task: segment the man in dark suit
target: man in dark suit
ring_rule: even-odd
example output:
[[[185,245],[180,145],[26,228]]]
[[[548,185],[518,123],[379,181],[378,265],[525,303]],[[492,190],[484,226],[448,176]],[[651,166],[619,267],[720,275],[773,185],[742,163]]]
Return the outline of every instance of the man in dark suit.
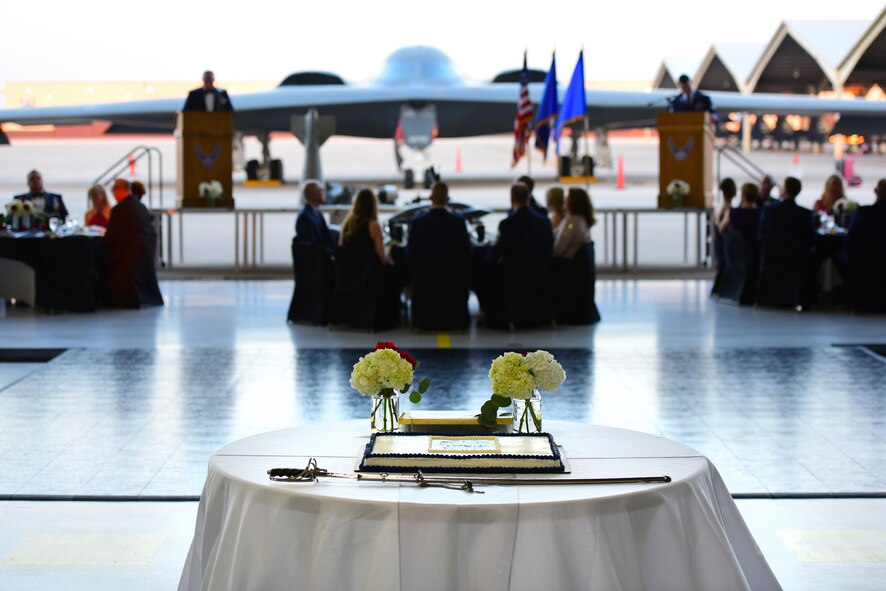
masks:
[[[535,184],[534,179],[526,175],[517,178],[517,182],[526,185],[529,191],[530,196],[529,201],[529,207],[535,212],[547,218],[548,213],[547,209],[536,200],[533,193]]]
[[[411,267],[421,263],[424,258],[449,258],[458,260],[460,264],[467,265],[470,257],[471,247],[469,236],[464,218],[446,209],[449,202],[448,187],[444,182],[436,182],[432,188],[430,197],[431,205],[429,211],[420,214],[411,221],[406,256],[407,265]]]
[[[793,177],[787,177],[784,183],[781,201],[776,201],[762,210],[758,230],[758,239],[762,240],[771,236],[791,236],[796,238],[811,251],[815,230],[812,212],[808,209],[796,204],[796,198],[802,190],[801,182]]]
[[[775,202],[775,198],[771,196],[772,189],[775,188],[775,183],[771,175],[765,173],[760,182],[760,189],[757,201],[757,208],[761,210],[765,207]]]
[[[552,319],[549,288],[551,259],[553,251],[553,232],[548,218],[533,211],[530,206],[530,192],[527,186],[517,182],[511,188],[511,214],[500,223],[497,242],[486,253],[485,262],[488,267],[483,279],[475,284],[482,311],[485,315],[484,321],[488,326],[505,328],[511,326],[515,327],[549,325]]]
[[[47,192],[44,189],[42,176],[40,172],[36,170],[32,170],[27,176],[27,183],[29,188],[29,192],[14,196],[16,200],[29,200],[33,202],[37,213],[45,215],[49,217],[56,217],[64,220],[68,215],[68,211],[65,206],[61,195]]]
[[[446,209],[449,202],[448,185],[437,181],[432,188],[430,197],[431,207],[428,211],[417,216],[411,221],[408,242],[405,254],[406,264],[412,278],[412,316],[414,325],[424,330],[448,330],[466,328],[469,323],[468,301],[470,286],[471,258],[471,245],[465,218]]]
[[[496,265],[500,264],[506,259],[518,260],[522,257],[551,257],[553,250],[553,234],[549,220],[531,209],[530,204],[530,192],[527,186],[521,183],[515,183],[511,188],[511,199],[512,213],[500,223],[497,241],[490,249],[486,256],[487,264]]]
[[[688,76],[684,74],[679,77],[679,86],[681,93],[670,102],[669,111],[673,112],[696,111],[706,111],[710,113],[711,122],[715,123],[719,120],[719,116],[709,96],[702,92],[697,90],[693,91]]]
[[[297,217],[295,226],[296,236],[296,242],[303,244],[310,244],[319,246],[329,255],[334,254],[336,246],[323,215],[318,209],[325,199],[324,190],[319,181],[307,180],[304,184],[303,191],[304,207]]]
[[[144,205],[131,195],[130,182],[118,178],[114,183],[112,193],[117,203],[112,210],[111,217],[103,242],[105,254],[105,273],[103,282],[104,302],[111,307],[133,308],[164,305],[159,288],[154,263],[155,240],[149,212]]]
[[[185,104],[182,110],[189,111],[204,111],[209,112],[234,111],[226,90],[215,88],[214,83],[214,75],[212,71],[206,71],[203,75],[203,87],[190,91]]]
[[[297,217],[295,227],[296,234],[291,244],[295,279],[295,288],[287,317],[290,322],[302,324],[324,325],[328,323],[331,300],[336,278],[336,270],[333,258],[336,248],[335,241],[319,208],[325,199],[324,190],[320,182],[315,180],[306,180],[303,185],[303,193],[304,207]]]
[[[886,311],[886,179],[880,179],[874,190],[876,197],[874,205],[859,207],[850,224],[847,240],[848,273],[851,303],[853,308],[860,311]]]

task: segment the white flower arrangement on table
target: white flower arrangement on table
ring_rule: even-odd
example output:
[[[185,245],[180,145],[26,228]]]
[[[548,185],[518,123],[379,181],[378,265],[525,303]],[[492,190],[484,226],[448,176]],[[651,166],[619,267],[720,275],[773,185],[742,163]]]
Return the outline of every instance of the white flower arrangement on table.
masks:
[[[16,199],[5,205],[7,216],[22,216],[24,209],[24,201]]]
[[[674,202],[681,202],[682,198],[688,195],[690,191],[690,186],[686,181],[679,179],[671,180],[666,187],[666,193]]]
[[[835,214],[844,213],[855,211],[858,207],[858,203],[850,199],[844,197],[838,200],[834,203],[833,210]]]
[[[12,229],[30,229],[33,222],[39,222],[38,217],[31,218],[36,215],[36,209],[32,201],[26,199],[24,200],[15,199],[5,205],[6,213],[9,220],[5,223]]]
[[[513,399],[529,400],[536,389],[552,392],[558,389],[565,381],[566,373],[562,366],[550,352],[539,350],[532,353],[519,354],[514,352],[507,352],[493,360],[489,373],[493,394],[482,406],[478,421],[483,427],[493,428],[496,424],[498,409],[510,406]],[[525,412],[532,412],[531,405],[527,403]],[[537,424],[541,420],[534,418]]]
[[[393,399],[394,389],[404,393],[412,387],[414,380],[414,370],[419,364],[412,356],[396,347],[393,342],[378,342],[374,351],[360,358],[353,367],[350,382],[351,387],[364,396],[375,396],[379,399],[373,404],[372,413],[373,423],[377,411],[382,407],[384,424],[384,429],[386,432],[389,414],[392,421],[396,418],[395,405]],[[424,378],[410,394],[409,399],[414,404],[419,403],[430,385],[430,378]]]
[[[212,202],[218,199],[223,195],[224,189],[221,183],[217,180],[210,180],[212,181],[202,182],[198,185],[198,193],[201,198],[207,199]]]

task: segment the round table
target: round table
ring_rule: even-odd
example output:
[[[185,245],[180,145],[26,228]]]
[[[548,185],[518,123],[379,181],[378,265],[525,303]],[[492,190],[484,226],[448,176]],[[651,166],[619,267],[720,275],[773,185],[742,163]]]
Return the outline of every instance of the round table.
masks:
[[[544,424],[564,450],[573,472],[560,478],[671,475],[669,484],[534,486],[486,486],[482,495],[442,489],[422,489],[413,485],[326,479],[315,483],[270,482],[266,470],[275,467],[304,467],[311,456],[329,471],[350,472],[368,439],[368,420],[308,425],[254,436],[228,444],[212,456],[199,507],[195,534],[179,585],[180,590],[306,589],[453,590],[569,590],[590,589],[711,590],[780,589],[714,466],[696,450],[667,439],[633,431],[549,420]]]

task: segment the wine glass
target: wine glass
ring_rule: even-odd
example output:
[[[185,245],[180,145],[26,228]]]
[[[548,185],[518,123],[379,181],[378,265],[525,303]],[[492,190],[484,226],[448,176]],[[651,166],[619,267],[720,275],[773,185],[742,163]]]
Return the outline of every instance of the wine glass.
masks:
[[[48,221],[48,225],[50,230],[53,234],[57,234],[61,221],[58,217],[51,217]]]

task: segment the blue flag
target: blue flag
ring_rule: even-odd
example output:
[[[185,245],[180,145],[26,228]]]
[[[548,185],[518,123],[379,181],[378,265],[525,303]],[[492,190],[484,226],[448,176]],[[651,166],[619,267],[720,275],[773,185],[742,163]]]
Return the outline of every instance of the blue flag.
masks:
[[[546,159],[549,140],[551,133],[551,126],[557,118],[559,107],[557,83],[555,53],[552,57],[551,65],[545,79],[543,94],[539,105],[535,124],[536,130],[535,147],[541,151]]]
[[[585,94],[583,59],[583,50],[580,54],[568,88],[566,92],[560,113],[557,119],[557,125],[555,134],[555,138],[557,143],[557,154],[560,155],[560,141],[564,126],[587,117],[587,108]]]

